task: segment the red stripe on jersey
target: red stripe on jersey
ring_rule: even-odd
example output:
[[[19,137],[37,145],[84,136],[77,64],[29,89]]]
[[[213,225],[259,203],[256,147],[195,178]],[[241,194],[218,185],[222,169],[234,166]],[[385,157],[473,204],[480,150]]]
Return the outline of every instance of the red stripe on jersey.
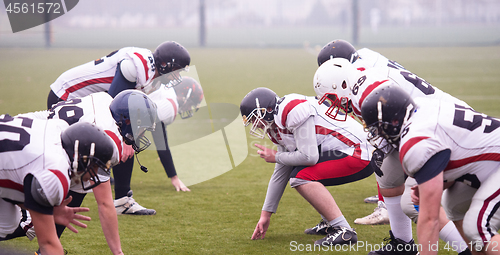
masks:
[[[113,132],[109,130],[104,130],[107,135],[113,140],[117,147],[119,152],[119,156],[121,160],[122,154],[122,150],[121,141],[119,137]]]
[[[87,86],[95,84],[110,84],[113,80],[114,77],[106,77],[102,78],[98,78],[84,81],[74,85],[65,90],[65,92],[61,98],[62,100],[66,101],[70,93],[72,93]]]
[[[134,54],[140,59],[143,65],[146,77],[146,81],[149,80],[148,71],[148,67],[147,63],[148,63],[141,54],[140,54],[136,52]]]
[[[466,158],[463,159],[450,161],[444,171],[457,168],[461,167],[470,163],[473,163],[479,161],[500,161],[500,154],[498,153],[484,153],[486,154],[482,154]]]
[[[367,87],[362,94],[362,95],[359,101],[359,106],[361,110],[362,103],[367,96],[376,88],[388,80],[382,80],[384,81],[379,81],[375,82]]]
[[[348,156],[340,159],[330,160],[323,162],[318,163],[312,166],[306,168],[300,171],[295,177],[305,180],[316,181],[337,178],[345,177],[356,174],[364,169],[371,161],[361,160],[352,156]]]
[[[49,169],[49,171],[50,171],[56,175],[60,181],[63,187],[64,195],[63,199],[67,197],[69,189],[69,183],[68,183],[66,178],[62,172],[57,170],[53,170]]]
[[[281,122],[284,127],[286,126],[286,122],[289,112],[293,110],[293,108],[299,104],[308,101],[304,99],[296,99],[291,101],[284,107],[282,114]]]
[[[2,187],[11,189],[19,191],[24,193],[24,190],[23,185],[20,184],[7,179],[0,179],[0,187]]]
[[[405,143],[400,149],[400,162],[403,163],[403,159],[405,155],[408,151],[412,147],[419,142],[425,139],[427,139],[431,137],[426,137],[420,136],[422,137],[416,137],[412,138]]]
[[[492,200],[496,199],[500,194],[500,189],[484,200],[483,205],[480,210],[476,224],[479,234],[484,242],[488,241],[487,240],[487,239],[484,232],[483,233],[482,223],[484,214]],[[486,224],[487,227],[489,224],[489,218],[488,221]]]
[[[352,156],[355,158],[360,158],[361,156],[361,150],[360,145],[352,141],[340,133],[321,126],[315,126],[315,128],[316,134],[327,135],[331,135],[350,147],[356,147]]]
[[[363,67],[360,67],[356,69],[360,71],[364,71],[367,70]]]
[[[167,98],[168,100],[172,105],[174,109],[174,121],[176,116],[177,116],[177,112],[178,110],[176,104],[173,99],[169,98]]]

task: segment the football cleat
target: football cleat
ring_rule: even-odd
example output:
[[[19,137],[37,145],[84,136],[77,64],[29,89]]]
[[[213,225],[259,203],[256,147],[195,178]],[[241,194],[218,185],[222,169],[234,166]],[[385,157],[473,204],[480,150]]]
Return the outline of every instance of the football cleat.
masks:
[[[373,213],[369,215],[362,218],[357,218],[354,222],[355,224],[368,225],[381,225],[388,224],[390,223],[389,218],[388,212],[384,202],[380,201],[379,200],[377,208],[376,206]]]
[[[138,204],[133,198],[133,193],[131,189],[127,194],[127,196],[114,200],[114,204],[116,211],[118,215],[123,215],[127,214],[134,215],[155,215],[156,211],[153,209],[148,209]]]
[[[325,237],[319,240],[315,241],[315,245],[329,246],[342,245],[353,245],[357,243],[357,233],[353,230],[355,229],[350,229],[340,226],[336,226],[338,227],[332,227],[332,231]]]
[[[379,199],[378,195],[373,195],[375,196],[371,196],[364,199],[364,202],[367,203],[378,203]]]
[[[384,242],[387,242],[385,246],[378,250],[372,251],[369,252],[368,255],[417,255],[419,254],[418,250],[418,246],[416,245],[415,244],[413,238],[410,242],[406,242],[398,238],[395,238],[392,232],[393,231],[389,231],[390,237],[386,238],[384,238]]]
[[[326,235],[332,232],[333,230],[333,229],[329,224],[328,222],[322,219],[317,225],[312,228],[309,228],[304,231],[305,234],[316,235]]]

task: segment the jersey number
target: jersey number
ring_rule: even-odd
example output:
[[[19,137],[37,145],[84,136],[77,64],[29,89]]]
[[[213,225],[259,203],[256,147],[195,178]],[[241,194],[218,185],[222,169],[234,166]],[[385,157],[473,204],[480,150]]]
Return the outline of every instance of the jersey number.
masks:
[[[4,139],[0,140],[0,153],[5,152],[14,151],[18,151],[23,150],[24,147],[30,143],[30,134],[22,128],[8,125],[0,124],[0,132],[13,133],[12,137],[18,136],[19,138],[15,140],[8,139]],[[28,118],[21,117],[16,119],[8,115],[4,115],[3,118],[0,118],[0,123],[5,123],[10,122],[16,120],[22,119],[21,123],[22,127],[31,128],[33,120]]]
[[[59,119],[65,120],[69,125],[71,125],[79,121],[80,119],[83,115],[83,109],[75,105],[81,102],[81,99],[76,98],[71,100],[66,101],[62,101],[53,106],[50,111],[51,112],[48,117],[48,119],[52,119],[55,115],[57,109],[57,114]],[[61,107],[58,109],[56,108]]]
[[[490,124],[484,127],[483,133],[490,133],[499,127],[500,127],[500,121],[492,117],[481,114],[469,108],[459,105],[455,105],[455,110],[453,124],[455,126],[467,129],[473,131],[478,128],[482,126],[483,119],[490,120]],[[478,113],[473,115],[473,117],[471,121],[465,119],[465,114],[467,110],[470,113]]]
[[[423,79],[412,73],[407,71],[400,71],[401,75],[409,82],[413,84],[419,90],[426,95],[429,95],[434,94],[435,90],[432,86],[432,85],[427,82]]]

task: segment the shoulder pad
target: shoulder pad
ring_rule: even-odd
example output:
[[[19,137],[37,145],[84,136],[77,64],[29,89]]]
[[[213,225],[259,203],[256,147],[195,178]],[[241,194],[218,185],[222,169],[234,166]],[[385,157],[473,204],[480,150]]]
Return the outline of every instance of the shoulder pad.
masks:
[[[136,82],[137,78],[137,71],[134,64],[132,60],[126,59],[125,59],[120,62],[120,70],[123,75],[128,81],[132,82]]]

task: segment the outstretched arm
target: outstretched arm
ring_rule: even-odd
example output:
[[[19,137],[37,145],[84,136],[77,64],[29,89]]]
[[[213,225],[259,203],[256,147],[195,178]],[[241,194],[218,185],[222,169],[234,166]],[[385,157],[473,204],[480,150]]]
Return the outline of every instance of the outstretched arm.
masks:
[[[55,226],[54,215],[40,213],[34,210],[29,210],[37,238],[38,244],[40,248],[41,254],[60,254],[60,255],[64,254],[63,248],[57,235]]]
[[[98,206],[99,216],[103,232],[109,247],[113,254],[123,254],[121,247],[120,237],[119,235],[117,214],[114,206],[111,188],[110,181],[107,181],[93,188],[93,192]]]

